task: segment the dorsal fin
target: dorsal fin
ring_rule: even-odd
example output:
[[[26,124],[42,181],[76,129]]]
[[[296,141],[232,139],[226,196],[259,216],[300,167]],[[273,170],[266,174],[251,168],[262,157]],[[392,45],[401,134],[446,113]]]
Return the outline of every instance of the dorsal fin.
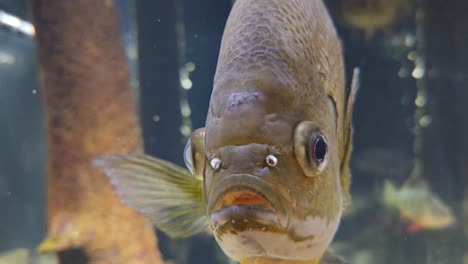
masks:
[[[343,142],[344,148],[344,152],[341,165],[341,183],[344,195],[344,203],[345,207],[350,206],[351,200],[349,192],[349,188],[351,175],[349,167],[349,163],[352,150],[353,127],[352,126],[352,115],[355,98],[360,85],[360,68],[355,68],[353,72],[353,76],[350,90],[347,97],[344,120],[344,138]]]

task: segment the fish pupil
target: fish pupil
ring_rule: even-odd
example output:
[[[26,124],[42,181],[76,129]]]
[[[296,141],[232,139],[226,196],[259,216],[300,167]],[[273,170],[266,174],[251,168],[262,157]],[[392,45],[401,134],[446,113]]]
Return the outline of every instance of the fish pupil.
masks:
[[[323,161],[327,152],[327,144],[323,138],[324,137],[318,136],[314,142],[313,153],[314,158],[318,161],[321,162]]]

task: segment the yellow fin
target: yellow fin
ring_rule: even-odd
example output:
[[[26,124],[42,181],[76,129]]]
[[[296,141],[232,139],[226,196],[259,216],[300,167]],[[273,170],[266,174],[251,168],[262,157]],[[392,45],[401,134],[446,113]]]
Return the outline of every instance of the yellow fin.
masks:
[[[202,181],[194,178],[188,170],[169,162],[142,154],[136,155],[128,155],[116,154],[103,157],[94,161],[94,165],[102,169],[105,174],[110,180],[115,189],[115,193],[120,197],[123,202],[151,220],[156,227],[173,237],[187,237],[205,230],[209,225],[202,193]]]
[[[50,238],[48,237],[40,243],[37,247],[36,249],[38,253],[54,252],[59,250],[64,247],[62,245],[63,243],[54,238]]]

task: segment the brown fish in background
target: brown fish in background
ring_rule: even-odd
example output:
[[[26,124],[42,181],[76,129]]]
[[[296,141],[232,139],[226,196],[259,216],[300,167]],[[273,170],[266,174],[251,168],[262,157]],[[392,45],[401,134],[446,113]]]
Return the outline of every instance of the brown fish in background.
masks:
[[[228,20],[224,34],[205,128],[194,131],[185,149],[185,161],[190,172],[172,163],[143,155],[112,155],[96,160],[95,165],[104,169],[123,201],[149,218],[157,227],[173,236],[189,236],[210,227],[218,243],[228,256],[242,263],[319,263],[326,251],[338,227],[343,209],[350,203],[349,190],[350,173],[348,167],[352,143],[352,129],[351,120],[352,106],[357,87],[357,79],[346,98],[342,49],[327,10],[321,0],[236,0]]]
[[[342,14],[343,18],[347,24],[364,31],[367,41],[371,39],[377,31],[387,29],[394,24],[398,17],[402,15],[402,11],[408,10],[410,4],[405,0],[343,0]]]
[[[411,225],[408,227],[407,232],[414,233],[425,230],[440,230],[452,226],[456,221],[451,208],[433,192],[429,188],[425,182],[420,182],[417,184],[405,184],[399,189],[391,182],[387,180],[384,184],[383,195],[383,203],[387,206],[397,209],[403,219],[409,221]]]

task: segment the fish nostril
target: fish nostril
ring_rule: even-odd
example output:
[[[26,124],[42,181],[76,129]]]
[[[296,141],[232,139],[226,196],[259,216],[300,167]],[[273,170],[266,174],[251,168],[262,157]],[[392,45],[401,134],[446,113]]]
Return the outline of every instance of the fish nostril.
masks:
[[[222,162],[219,158],[214,158],[212,159],[211,159],[210,163],[211,167],[215,170],[217,170],[221,168]]]
[[[274,167],[278,164],[278,160],[275,156],[270,154],[271,155],[268,155],[265,159],[266,162],[268,166],[273,167]]]

